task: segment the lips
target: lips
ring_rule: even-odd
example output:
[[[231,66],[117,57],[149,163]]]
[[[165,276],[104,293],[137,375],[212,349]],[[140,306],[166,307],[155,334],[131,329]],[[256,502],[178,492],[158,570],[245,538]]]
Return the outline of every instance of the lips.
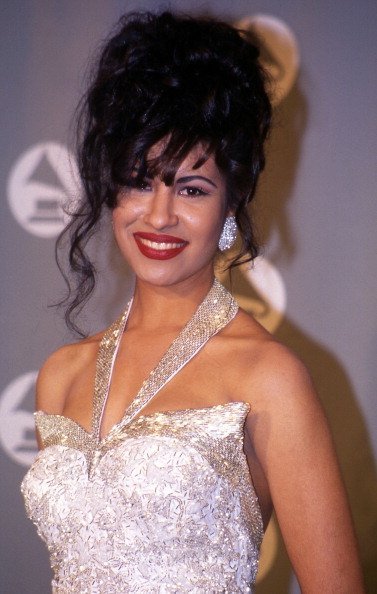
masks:
[[[140,232],[136,232],[134,236],[137,245],[141,253],[148,258],[162,260],[173,258],[183,251],[188,244],[188,242],[181,238],[174,236],[163,234],[159,234]]]

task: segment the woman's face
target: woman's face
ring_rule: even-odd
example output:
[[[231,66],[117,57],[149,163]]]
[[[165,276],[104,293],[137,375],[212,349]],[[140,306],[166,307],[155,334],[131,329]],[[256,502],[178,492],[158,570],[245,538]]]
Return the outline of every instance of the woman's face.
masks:
[[[185,159],[178,168],[172,185],[168,186],[158,177],[144,179],[139,183],[131,184],[119,192],[117,205],[113,211],[114,234],[120,250],[140,280],[160,286],[170,286],[188,279],[208,274],[213,275],[213,262],[226,213],[225,180],[216,165],[213,156],[197,169],[193,168],[201,154],[202,149],[198,146]],[[155,156],[158,146],[155,151],[151,150],[151,157]]]

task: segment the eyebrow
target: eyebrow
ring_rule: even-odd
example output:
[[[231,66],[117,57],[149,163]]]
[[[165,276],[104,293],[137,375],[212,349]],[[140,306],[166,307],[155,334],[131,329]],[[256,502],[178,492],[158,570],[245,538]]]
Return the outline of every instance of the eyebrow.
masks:
[[[178,183],[184,183],[189,182],[195,180],[201,180],[206,182],[213,186],[215,188],[217,188],[217,185],[212,181],[210,179],[200,175],[193,175],[191,176],[187,176],[178,178],[176,181]]]
[[[210,179],[206,177],[199,175],[193,175],[191,176],[187,176],[181,177],[176,180],[176,183],[186,183],[195,180],[201,180],[206,182],[213,186],[213,187],[217,189],[218,188],[216,184]],[[148,173],[148,171],[147,170],[145,178],[149,180],[153,180],[153,176]],[[139,173],[139,169],[135,166],[132,170],[137,174]]]

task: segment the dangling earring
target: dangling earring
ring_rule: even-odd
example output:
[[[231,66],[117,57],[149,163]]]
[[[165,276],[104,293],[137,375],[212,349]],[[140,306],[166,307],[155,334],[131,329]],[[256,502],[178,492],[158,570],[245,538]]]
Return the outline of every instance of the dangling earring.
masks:
[[[237,232],[237,226],[236,221],[234,215],[228,216],[225,220],[223,228],[221,235],[219,239],[218,246],[222,252],[232,247],[236,240]]]

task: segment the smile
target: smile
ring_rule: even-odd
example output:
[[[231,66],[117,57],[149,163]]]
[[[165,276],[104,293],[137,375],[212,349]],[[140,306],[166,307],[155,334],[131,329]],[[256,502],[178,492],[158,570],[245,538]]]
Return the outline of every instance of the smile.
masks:
[[[139,232],[134,234],[135,241],[141,253],[145,256],[152,259],[158,259],[163,260],[173,258],[183,251],[188,244],[188,242],[180,238],[167,235],[160,235],[149,233],[143,233]]]
[[[163,243],[165,242],[160,243],[152,241],[145,239],[140,239],[140,240],[142,244],[158,250],[176,249],[185,245],[184,243]]]

